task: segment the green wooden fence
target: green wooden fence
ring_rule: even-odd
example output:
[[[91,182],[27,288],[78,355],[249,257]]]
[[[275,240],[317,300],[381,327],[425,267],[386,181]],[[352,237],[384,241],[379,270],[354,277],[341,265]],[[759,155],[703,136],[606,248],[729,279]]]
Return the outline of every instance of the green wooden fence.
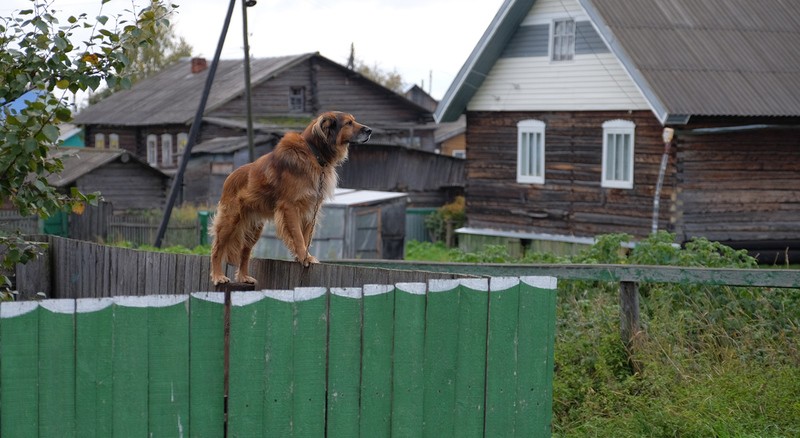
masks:
[[[556,291],[556,279],[544,276],[449,280],[342,288],[307,287],[281,291],[233,292],[230,296],[229,352],[226,359],[224,293],[204,292],[187,295],[163,295],[0,303],[0,437],[114,437],[118,436],[221,437],[323,437],[484,437],[545,436],[550,434]]]

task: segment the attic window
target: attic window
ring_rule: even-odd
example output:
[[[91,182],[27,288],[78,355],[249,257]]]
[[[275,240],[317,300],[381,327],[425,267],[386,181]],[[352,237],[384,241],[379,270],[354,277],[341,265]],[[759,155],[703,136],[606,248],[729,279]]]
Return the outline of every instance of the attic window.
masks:
[[[564,61],[573,59],[575,52],[575,43],[576,25],[574,19],[562,19],[553,21],[552,29],[551,50],[551,61]]]
[[[305,87],[290,87],[289,103],[289,110],[292,112],[305,112]]]

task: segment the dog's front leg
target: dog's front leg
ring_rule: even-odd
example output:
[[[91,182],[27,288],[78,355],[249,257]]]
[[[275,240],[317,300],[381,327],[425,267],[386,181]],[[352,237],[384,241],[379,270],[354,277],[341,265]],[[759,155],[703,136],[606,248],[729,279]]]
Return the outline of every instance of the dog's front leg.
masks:
[[[297,259],[303,266],[307,267],[312,263],[318,263],[317,259],[308,253],[308,246],[304,238],[301,216],[295,206],[283,205],[276,208],[275,220],[276,230],[289,250],[293,252]]]

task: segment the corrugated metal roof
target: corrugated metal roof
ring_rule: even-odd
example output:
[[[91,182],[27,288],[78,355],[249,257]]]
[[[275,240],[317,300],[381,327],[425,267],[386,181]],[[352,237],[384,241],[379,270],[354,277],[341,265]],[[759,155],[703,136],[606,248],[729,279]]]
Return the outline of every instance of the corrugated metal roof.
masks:
[[[800,2],[777,0],[646,0],[580,0],[607,41],[629,71],[639,73],[632,75],[642,89],[649,89],[660,102],[663,112],[657,115],[663,120],[671,114],[735,116],[800,116]]]
[[[78,148],[68,147],[58,149],[52,153],[53,156],[61,159],[63,164],[63,170],[57,174],[52,174],[47,177],[48,183],[56,187],[64,187],[69,185],[79,178],[104,165],[120,159],[123,163],[132,160],[138,162],[144,167],[166,178],[169,177],[159,170],[150,166],[135,156],[125,150],[119,149],[115,150],[86,148]]]
[[[657,117],[663,121],[675,115],[762,116],[800,116],[800,0],[577,0],[584,8],[606,43],[627,70],[650,104]],[[506,0],[449,88],[436,111],[435,117],[438,122],[453,121],[462,113],[507,44],[510,37],[534,4],[536,0]]]
[[[158,74],[136,84],[134,88],[118,92],[101,101],[82,110],[74,119],[74,124],[102,124],[122,126],[133,126],[190,123],[194,118],[211,65],[210,59],[208,68],[194,75],[191,71],[191,60],[187,58],[179,61]],[[205,110],[210,111],[244,92],[243,60],[220,60]],[[255,59],[251,59],[251,83],[256,84],[286,69],[315,55],[314,53],[300,55]]]
[[[407,193],[401,192],[393,192],[349,189],[345,188],[336,188],[333,199],[324,201],[324,205],[333,206],[364,206],[382,202],[388,200],[407,197]]]

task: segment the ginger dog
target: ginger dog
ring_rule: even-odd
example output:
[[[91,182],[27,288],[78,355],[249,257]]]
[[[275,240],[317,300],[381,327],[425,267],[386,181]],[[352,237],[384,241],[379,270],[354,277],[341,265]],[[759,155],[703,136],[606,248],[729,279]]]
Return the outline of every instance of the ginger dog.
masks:
[[[319,261],[308,252],[323,199],[332,197],[338,182],[337,167],[347,160],[349,143],[363,143],[369,140],[373,129],[357,122],[352,115],[340,112],[325,112],[317,117],[302,133],[289,132],[282,138],[273,151],[235,170],[226,179],[213,223],[212,231],[211,280],[216,285],[231,281],[224,274],[223,264],[227,262],[238,267],[235,278],[237,282],[252,283],[257,281],[247,273],[252,249],[260,238],[265,221],[273,220],[279,237],[300,263],[306,267]]]

